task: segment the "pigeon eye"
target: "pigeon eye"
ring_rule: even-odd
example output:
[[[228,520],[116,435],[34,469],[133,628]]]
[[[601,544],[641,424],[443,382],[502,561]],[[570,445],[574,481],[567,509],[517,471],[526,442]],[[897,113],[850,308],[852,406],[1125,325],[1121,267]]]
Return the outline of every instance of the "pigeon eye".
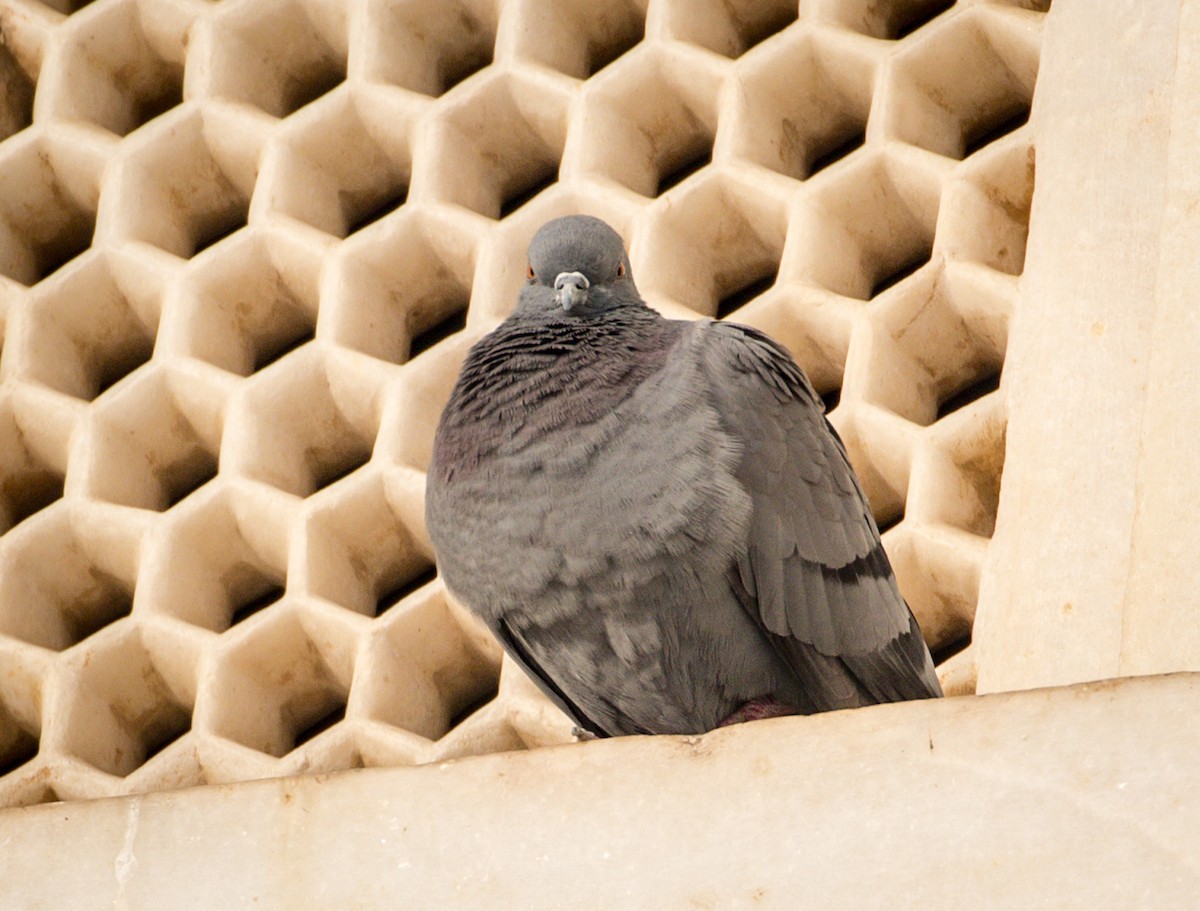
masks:
[[[618,278],[624,277],[626,273],[626,269],[625,264],[622,262],[618,264],[616,274]]]
[[[537,279],[533,268],[531,264],[527,264],[527,277],[530,281]]]

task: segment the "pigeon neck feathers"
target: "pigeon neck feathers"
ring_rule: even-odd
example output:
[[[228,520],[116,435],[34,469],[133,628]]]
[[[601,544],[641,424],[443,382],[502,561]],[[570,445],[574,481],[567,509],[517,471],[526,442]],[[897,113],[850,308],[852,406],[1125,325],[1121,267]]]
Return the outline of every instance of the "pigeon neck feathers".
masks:
[[[647,378],[662,368],[685,323],[666,320],[646,306],[616,308],[597,319],[576,319],[555,314],[517,312],[471,349],[437,431],[432,468],[445,481],[455,472],[474,469],[502,446],[545,440],[546,436],[588,425],[611,413]]]

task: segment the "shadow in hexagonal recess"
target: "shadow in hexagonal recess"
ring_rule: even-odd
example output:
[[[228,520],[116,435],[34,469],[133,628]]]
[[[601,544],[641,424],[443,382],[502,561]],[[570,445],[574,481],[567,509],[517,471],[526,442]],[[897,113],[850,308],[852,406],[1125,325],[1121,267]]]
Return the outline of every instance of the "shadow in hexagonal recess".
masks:
[[[177,664],[178,656],[152,654],[139,630],[128,628],[121,636],[112,638],[71,659],[76,665],[67,701],[64,750],[109,774],[125,777],[157,756],[191,730],[191,697],[188,692],[193,669]]]
[[[424,570],[401,581],[392,589],[381,593],[377,599],[375,613],[376,617],[382,615],[433,581],[438,577],[435,563],[429,562]]]
[[[382,480],[377,473],[365,473],[344,486],[337,497],[327,496],[311,509],[306,521],[307,533],[304,541],[308,593],[371,617],[387,613],[396,603],[422,587],[433,564],[430,556],[420,549],[413,535],[391,510],[386,499]]]
[[[439,739],[496,695],[499,677],[499,649],[463,628],[447,605],[444,590],[438,587],[426,591],[378,622],[363,655],[355,692],[355,708],[365,716],[432,740]]]
[[[164,323],[162,337],[171,339],[171,348],[242,376],[251,376],[314,339],[318,300],[318,280],[322,261],[305,248],[296,247],[285,234],[276,235],[255,230],[240,234],[210,256],[201,268],[191,269],[179,286],[177,305],[169,313],[170,324]]]
[[[279,495],[270,495],[252,487],[217,485],[210,494],[195,498],[185,509],[175,510],[154,542],[139,583],[141,595],[147,613],[165,614],[215,632],[229,630],[281,600],[287,587],[287,527],[293,513],[281,509]]]
[[[246,225],[257,164],[252,158],[243,157],[241,147],[218,150],[209,145],[210,141],[223,142],[222,123],[210,130],[205,128],[205,115],[200,109],[182,109],[138,131],[136,145],[122,160],[114,195],[120,200],[113,210],[120,234],[156,246],[186,260],[206,250]]]
[[[838,294],[868,301],[907,278],[931,259],[941,189],[937,175],[882,153],[862,156],[831,173],[806,199],[795,226],[805,243],[797,248],[796,262],[802,274]]]
[[[29,724],[17,719],[4,702],[0,700],[0,779],[18,769],[36,756],[39,748],[40,733],[39,726],[35,724]]]
[[[94,233],[96,199],[78,197],[75,191],[91,184],[90,175],[72,173],[79,165],[62,152],[61,140],[24,133],[6,142],[0,156],[0,273],[26,285],[32,285],[53,273],[89,248]]]
[[[680,184],[710,163],[717,126],[716,87],[708,70],[696,70],[694,57],[645,44],[588,85],[582,127],[572,135],[573,151],[585,170],[599,173],[647,197],[655,198]]]
[[[721,177],[709,177],[696,182],[671,205],[657,210],[652,229],[646,232],[646,241],[635,248],[633,271],[642,290],[663,294],[701,314],[727,316],[774,285],[782,254],[786,229],[786,215],[781,205],[756,193],[747,192],[737,182]]]
[[[952,658],[966,650],[970,645],[972,641],[972,636],[968,634],[939,647],[931,653],[935,667],[939,667]]]
[[[343,293],[328,315],[332,336],[340,344],[394,363],[407,363],[446,338],[464,328],[474,270],[473,243],[452,226],[415,213],[403,213],[361,240],[354,239],[341,246],[334,264]]]
[[[90,254],[73,269],[42,282],[31,291],[25,312],[20,316],[25,330],[13,340],[13,357],[19,360],[22,375],[68,395],[91,401],[150,359],[155,341],[156,326],[147,323],[133,307],[117,283],[105,255]]]
[[[882,37],[895,40],[901,39],[925,25],[952,7],[956,0],[892,0],[892,2],[883,4],[883,8],[876,7],[875,13],[882,26]]]
[[[0,400],[0,534],[14,528],[61,498],[64,491],[64,473],[33,451],[26,441],[10,400]]]
[[[7,46],[0,44],[0,141],[31,125],[35,83],[23,69]]]
[[[400,86],[428,96],[440,96],[492,63],[497,24],[495,4],[478,0],[370,0],[367,6],[367,16],[371,26],[364,34],[365,69],[367,77]]]
[[[350,93],[341,93],[308,116],[296,118],[284,128],[287,140],[276,145],[272,169],[264,169],[262,193],[272,200],[273,209],[335,236],[345,237],[368,227],[405,204],[411,172],[406,118],[400,113],[377,106],[360,106]]]
[[[818,18],[830,20],[859,33],[886,40],[898,40],[906,37],[931,22],[954,6],[956,0],[874,0],[816,0]]]
[[[795,32],[779,39],[781,54],[757,56],[743,65],[731,132],[733,153],[788,176],[804,179],[830,166],[863,145],[873,92],[875,66],[871,55],[864,54],[860,44],[846,42],[841,33]]]
[[[354,638],[326,623],[319,634],[294,613],[273,613],[240,633],[219,652],[206,689],[207,714],[213,733],[279,758],[328,730],[344,718],[354,667]]]
[[[440,199],[464,206],[490,218],[505,218],[557,180],[565,135],[567,98],[552,94],[518,74],[508,73],[477,82],[467,94],[466,90],[437,124],[435,147],[427,161],[426,178]]]
[[[769,37],[783,30],[798,18],[798,5],[796,0],[690,0],[690,2],[672,4],[669,11],[672,20],[668,28],[672,37],[699,45],[727,57],[737,58]]]
[[[294,0],[271,1],[217,8],[212,15],[201,19],[209,64],[206,89],[209,94],[249,103],[276,117],[286,117],[330,92],[345,80],[347,55],[344,32],[322,16],[311,15],[305,4]]]
[[[1036,38],[991,10],[975,8],[956,15],[896,55],[890,74],[893,96],[905,102],[888,105],[886,131],[907,142],[956,159],[962,159],[1023,125],[1028,118],[1039,62],[1039,49]]]
[[[133,599],[133,579],[120,577],[113,568],[100,563],[73,526],[69,511],[61,504],[5,539],[6,546],[0,552],[0,632],[19,640],[48,649],[59,650],[68,648],[130,613]]]
[[[518,54],[541,63],[578,79],[586,79],[603,69],[641,42],[645,33],[646,0],[616,0],[604,3],[596,3],[589,0],[533,0],[525,4],[524,14],[528,21],[536,22],[538,27],[524,30],[518,37]]]
[[[156,511],[167,510],[217,475],[219,441],[208,437],[218,429],[205,427],[203,432],[186,414],[171,388],[163,369],[138,374],[98,401],[89,415],[87,444],[83,447],[80,468],[86,493],[97,500]]]
[[[967,382],[959,388],[950,392],[944,396],[940,396],[935,421],[943,418],[971,404],[981,398],[995,391],[999,388],[1002,370],[998,367],[993,371],[972,382]]]
[[[297,496],[306,497],[346,477],[369,461],[378,429],[373,388],[359,387],[353,372],[331,370],[324,354],[311,346],[296,352],[255,378],[233,405],[227,424],[223,463],[228,471],[255,479]]]
[[[162,59],[142,29],[140,8],[135,4],[107,5],[75,23],[67,31],[54,72],[43,81],[48,108],[61,118],[83,120],[97,124],[122,137],[182,102],[183,68],[181,64]]]
[[[36,0],[42,5],[66,15],[70,15],[90,5],[95,0]]]

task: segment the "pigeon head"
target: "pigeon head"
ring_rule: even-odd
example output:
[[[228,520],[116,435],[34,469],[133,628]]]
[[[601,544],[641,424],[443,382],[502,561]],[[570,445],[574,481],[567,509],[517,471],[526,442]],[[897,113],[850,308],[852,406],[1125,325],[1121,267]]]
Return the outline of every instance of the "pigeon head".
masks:
[[[521,290],[519,307],[526,310],[548,311],[579,317],[596,315],[620,306],[643,305],[632,278],[629,261],[621,237],[605,222],[591,216],[575,215],[552,220],[539,229],[529,247],[526,286]]]

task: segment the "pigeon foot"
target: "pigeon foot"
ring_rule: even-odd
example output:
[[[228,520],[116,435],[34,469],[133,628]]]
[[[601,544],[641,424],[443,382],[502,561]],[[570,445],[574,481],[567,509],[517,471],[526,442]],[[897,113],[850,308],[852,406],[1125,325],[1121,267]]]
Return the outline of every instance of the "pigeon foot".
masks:
[[[743,704],[724,720],[719,723],[718,727],[723,727],[744,722],[797,714],[796,710],[786,705],[771,695],[765,695],[754,698]]]

